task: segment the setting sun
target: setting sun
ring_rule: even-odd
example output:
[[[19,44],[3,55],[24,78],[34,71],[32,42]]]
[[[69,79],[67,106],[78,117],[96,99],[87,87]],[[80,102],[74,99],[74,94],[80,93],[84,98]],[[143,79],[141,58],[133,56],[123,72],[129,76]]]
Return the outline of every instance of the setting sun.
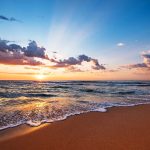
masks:
[[[40,74],[38,74],[34,77],[38,80],[44,80],[45,76],[46,75]]]

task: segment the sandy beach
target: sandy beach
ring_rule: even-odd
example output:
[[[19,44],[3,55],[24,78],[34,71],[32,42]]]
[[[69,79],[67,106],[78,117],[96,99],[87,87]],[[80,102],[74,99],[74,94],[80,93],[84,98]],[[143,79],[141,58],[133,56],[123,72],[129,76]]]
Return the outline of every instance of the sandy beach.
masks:
[[[149,118],[150,110],[150,105],[139,105],[141,106],[127,107],[118,107],[110,108],[106,113],[96,112],[91,112],[84,114],[73,116],[63,121],[59,121],[54,123],[48,124],[43,125],[39,127],[29,127],[25,125],[5,130],[0,132],[1,141],[0,144],[0,149],[3,150],[38,150],[101,150],[99,149],[106,150],[150,150],[150,116]],[[8,138],[7,140],[6,134]]]

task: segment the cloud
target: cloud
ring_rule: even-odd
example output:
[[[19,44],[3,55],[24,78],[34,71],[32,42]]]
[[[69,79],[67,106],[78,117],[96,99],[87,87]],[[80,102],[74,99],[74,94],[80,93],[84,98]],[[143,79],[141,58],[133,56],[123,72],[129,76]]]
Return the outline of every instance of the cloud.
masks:
[[[97,70],[104,70],[106,69],[104,65],[99,63],[99,62],[97,59],[90,57],[86,55],[80,55],[77,57],[70,57],[66,59],[57,59],[57,57],[55,55],[53,58],[49,58],[47,54],[46,53],[46,49],[43,47],[39,47],[36,42],[37,41],[29,41],[28,46],[24,47],[20,46],[22,45],[14,44],[10,44],[13,43],[7,40],[1,40],[0,38],[0,64],[11,65],[20,65],[37,66],[41,66],[41,65],[52,69],[56,69],[63,68],[68,71],[75,72],[79,72]]]
[[[51,67],[56,68],[71,68],[71,70],[75,69],[74,70],[78,69],[74,66],[78,65],[82,65],[83,62],[88,62],[92,63],[91,69],[96,70],[105,70],[106,68],[101,64],[99,64],[98,60],[85,55],[80,55],[76,58],[74,57],[70,57],[67,59],[60,60],[52,59],[51,58],[51,62],[55,63],[56,64]]]
[[[2,64],[19,65],[42,65],[43,63],[35,58],[45,59],[49,59],[47,55],[45,53],[45,48],[41,47],[38,47],[35,41],[30,41],[27,47],[21,47],[20,45],[14,44],[9,44],[10,42],[6,40],[1,40],[0,38],[0,63]]]
[[[17,73],[19,72],[0,72],[0,74],[13,74],[26,75],[36,75],[36,73],[30,72],[20,73],[22,72]]]
[[[8,52],[1,52],[0,50],[0,64],[15,65],[32,65],[30,66],[42,65],[43,63],[34,59],[34,58],[27,57],[23,54],[19,52],[12,52],[14,53]]]
[[[144,62],[147,66],[148,67],[150,68],[150,51],[146,51],[148,52],[143,52],[142,57],[143,55],[144,61]]]
[[[117,43],[118,48],[119,47],[121,47],[125,46],[125,44],[120,42],[121,43]]]
[[[144,51],[141,55],[143,59],[143,62],[141,63],[134,64],[130,64],[123,67],[130,69],[139,69],[146,70],[150,70],[150,51]]]
[[[37,68],[29,66],[30,67],[27,66],[25,67],[24,68],[24,69],[31,70],[40,70],[39,66],[38,68]]]
[[[147,65],[144,63],[139,63],[137,64],[131,64],[126,66],[127,68],[132,69],[137,68],[135,69],[140,68],[147,68]]]
[[[43,47],[38,47],[36,42],[34,41],[30,41],[29,46],[28,44],[27,48],[23,48],[24,54],[29,57],[36,57],[44,59],[50,59],[47,57],[49,56],[45,54],[46,49]]]
[[[14,18],[15,17],[11,17],[9,18],[5,16],[1,15],[0,14],[0,19],[3,20],[13,22],[14,21],[19,22],[23,22],[19,20]]]

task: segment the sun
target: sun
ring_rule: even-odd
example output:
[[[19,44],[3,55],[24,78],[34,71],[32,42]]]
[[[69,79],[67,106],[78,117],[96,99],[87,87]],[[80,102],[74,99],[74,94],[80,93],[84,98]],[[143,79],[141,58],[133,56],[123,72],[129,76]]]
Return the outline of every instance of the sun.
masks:
[[[41,74],[37,74],[36,76],[35,74],[35,78],[38,80],[40,80],[40,81],[45,79],[45,75]]]

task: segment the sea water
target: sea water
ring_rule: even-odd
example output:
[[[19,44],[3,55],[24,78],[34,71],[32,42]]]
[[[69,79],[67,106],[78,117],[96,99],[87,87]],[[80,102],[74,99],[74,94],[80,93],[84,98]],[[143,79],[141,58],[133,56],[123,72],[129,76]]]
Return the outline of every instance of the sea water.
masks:
[[[60,81],[54,82],[48,81],[44,82],[28,81],[0,81],[0,130],[22,124],[28,124],[32,126],[37,126],[45,122],[52,122],[65,119],[68,116],[87,112],[94,111],[104,112],[107,111],[107,108],[115,106],[132,106],[142,104],[150,104],[150,81]]]

